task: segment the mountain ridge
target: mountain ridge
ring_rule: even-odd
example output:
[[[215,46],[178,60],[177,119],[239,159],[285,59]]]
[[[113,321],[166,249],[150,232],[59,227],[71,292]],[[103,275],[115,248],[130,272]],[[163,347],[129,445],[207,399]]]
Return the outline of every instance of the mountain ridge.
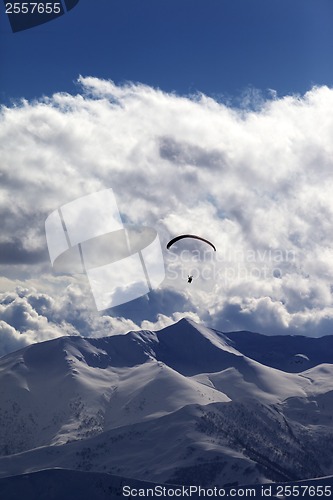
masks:
[[[186,318],[157,332],[146,330],[100,338],[64,337],[26,347],[0,359],[0,444],[0,476],[7,476],[40,470],[42,466],[111,473],[140,480],[179,484],[201,481],[207,485],[235,482],[239,484],[296,480],[333,474],[333,363],[323,363],[322,347],[312,352],[312,362],[319,361],[316,365],[295,373],[293,365],[288,372],[265,364],[245,354],[255,350],[257,359],[264,356],[268,347],[277,345],[277,339],[260,342],[260,334],[248,335],[248,345],[236,335],[215,331]],[[276,352],[284,351],[289,340],[281,339]],[[311,358],[304,353],[303,363]]]

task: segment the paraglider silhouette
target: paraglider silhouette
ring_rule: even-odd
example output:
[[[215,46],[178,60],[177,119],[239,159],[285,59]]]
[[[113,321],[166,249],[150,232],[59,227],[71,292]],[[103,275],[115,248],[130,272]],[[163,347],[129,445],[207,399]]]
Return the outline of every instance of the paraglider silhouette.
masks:
[[[208,244],[209,245],[216,251],[216,248],[214,244],[208,240],[199,236],[191,234],[184,234],[177,236],[170,240],[167,245],[167,249],[171,248],[173,244],[185,238],[189,238],[196,239]],[[193,277],[193,275],[188,275],[187,281],[188,283],[192,283]]]
[[[170,249],[171,246],[178,241],[182,239],[187,238],[197,239],[202,241],[208,244],[216,251],[216,248],[214,244],[208,240],[199,236],[190,234],[184,234],[176,237],[175,237],[169,241],[167,245],[167,249]]]

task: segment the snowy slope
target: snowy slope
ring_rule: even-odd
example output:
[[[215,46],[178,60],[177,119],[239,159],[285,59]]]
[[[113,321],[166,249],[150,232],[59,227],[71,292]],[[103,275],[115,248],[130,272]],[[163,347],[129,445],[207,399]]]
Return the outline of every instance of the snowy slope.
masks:
[[[111,337],[101,341],[97,347],[98,342],[78,337],[66,337],[52,341],[30,346],[22,351],[7,356],[0,361],[0,443],[3,443],[2,453],[15,453],[47,444],[62,444],[75,439],[81,439],[95,435],[107,429],[135,422],[165,414],[191,403],[207,404],[213,401],[229,401],[228,396],[210,387],[204,387],[200,382],[186,377],[159,361],[146,355],[137,343],[136,334],[127,336]]]
[[[154,498],[159,498],[162,485],[149,482],[139,481],[103,473],[73,471],[61,469],[50,469],[34,473],[0,479],[0,497],[9,500],[15,500],[23,498],[27,500],[37,500],[41,499],[54,500],[113,500],[119,498],[124,498],[124,487],[129,488],[138,497],[145,495],[153,499],[151,491],[157,491],[158,495]],[[333,476],[329,476],[311,480],[289,483],[282,483],[268,484],[264,486],[266,491],[271,488],[272,498],[275,493],[282,491],[277,488],[295,486],[303,500],[313,500],[315,488],[318,488],[319,493],[326,488],[328,493],[333,490]],[[262,498],[262,485],[245,485],[239,490],[241,494],[238,498],[250,497],[255,498]],[[166,492],[170,498],[174,490],[179,491],[179,485],[166,485]],[[195,499],[203,498],[202,494],[193,490],[190,498]],[[225,487],[225,496],[230,497],[230,488],[234,497],[234,487]],[[186,489],[183,498],[187,498]]]
[[[255,348],[257,358],[265,356],[256,334],[247,333],[248,341],[236,342],[237,335],[223,334],[184,319],[176,324],[157,332],[143,331],[99,339],[66,337],[30,346],[0,359],[0,476],[4,477],[58,467],[81,471],[106,472],[145,481],[211,485],[232,483],[249,484],[265,481],[290,481],[333,474],[333,363],[320,363],[300,373],[289,373],[244,355]],[[320,356],[320,348],[314,347],[312,361],[326,359]],[[271,349],[278,339],[270,337],[272,344],[265,344]],[[308,351],[298,343],[299,353]],[[284,347],[288,341],[282,340]]]

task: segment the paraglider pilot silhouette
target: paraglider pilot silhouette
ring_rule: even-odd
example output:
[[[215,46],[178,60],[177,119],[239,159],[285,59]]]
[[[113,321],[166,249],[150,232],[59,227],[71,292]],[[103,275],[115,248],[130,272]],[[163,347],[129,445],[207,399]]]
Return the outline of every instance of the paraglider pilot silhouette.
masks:
[[[214,244],[208,240],[199,236],[190,234],[184,234],[175,237],[169,241],[167,245],[167,249],[170,249],[173,244],[182,239],[186,238],[190,238],[199,240],[204,242],[211,246],[216,252],[216,248]],[[188,283],[192,283],[193,277],[193,275],[188,275],[187,281]]]

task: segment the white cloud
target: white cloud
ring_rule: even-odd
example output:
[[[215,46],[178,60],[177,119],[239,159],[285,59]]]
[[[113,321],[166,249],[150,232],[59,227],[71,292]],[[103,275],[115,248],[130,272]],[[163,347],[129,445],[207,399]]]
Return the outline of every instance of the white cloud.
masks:
[[[21,335],[17,330],[5,322],[0,319],[0,340],[1,338],[0,346],[0,356],[6,355],[8,353],[22,348],[31,343],[26,337]]]
[[[166,253],[167,277],[162,290],[138,308],[132,304],[121,310],[121,315],[109,315],[103,320],[110,330],[140,327],[143,321],[152,326],[166,324],[181,314],[191,314],[209,323],[229,329],[250,327],[265,332],[331,333],[333,266],[332,238],[333,228],[332,168],[333,158],[333,115],[329,111],[333,104],[333,90],[326,87],[314,88],[303,96],[292,96],[260,102],[255,110],[237,109],[224,105],[204,96],[182,97],[141,85],[117,86],[111,82],[89,77],[80,77],[81,93],[74,96],[60,93],[33,103],[25,102],[20,106],[2,109],[0,128],[1,158],[0,208],[2,215],[0,254],[1,274],[7,278],[4,290],[11,290],[20,282],[53,299],[46,307],[58,311],[58,316],[43,321],[46,313],[34,315],[33,310],[24,309],[27,324],[38,340],[58,333],[62,313],[66,324],[75,324],[76,333],[86,334],[87,326],[105,331],[96,312],[95,324],[90,294],[76,278],[64,277],[50,278],[51,269],[45,244],[44,221],[51,212],[66,202],[107,187],[113,188],[122,217],[130,222],[156,227],[164,244],[172,236],[181,232],[197,233],[213,239],[219,251],[212,263],[208,254],[194,255],[195,247],[178,245],[178,252],[185,247],[196,259],[185,262]],[[194,282],[188,287],[186,280],[187,272],[197,274]],[[75,292],[70,292],[66,288],[72,281]],[[90,320],[84,314],[88,307]]]

